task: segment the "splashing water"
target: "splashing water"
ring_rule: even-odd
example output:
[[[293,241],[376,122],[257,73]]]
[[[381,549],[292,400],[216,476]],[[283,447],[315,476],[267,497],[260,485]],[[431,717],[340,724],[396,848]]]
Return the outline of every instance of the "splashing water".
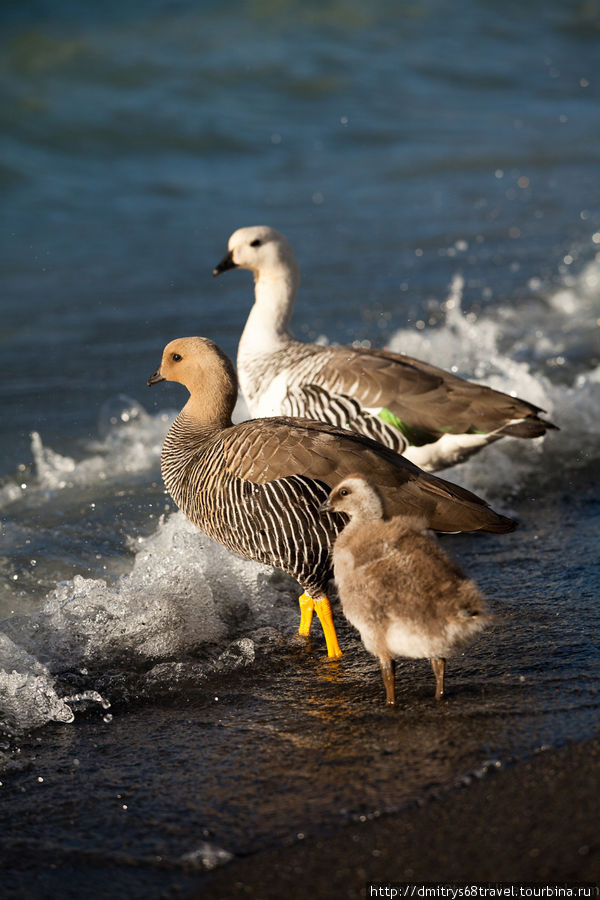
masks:
[[[133,534],[125,543],[132,558],[125,573],[119,574],[119,555],[104,558],[104,576],[64,578],[44,593],[30,615],[13,615],[0,623],[0,706],[5,729],[17,734],[49,721],[72,722],[74,710],[104,699],[102,679],[124,666],[130,679],[142,678],[146,686],[201,679],[216,665],[232,668],[254,662],[254,643],[243,633],[251,620],[253,629],[271,627],[291,632],[295,625],[295,584],[281,574],[238,558],[202,535],[178,512],[157,520],[154,512],[150,534]],[[575,471],[598,457],[600,368],[583,369],[576,337],[586,343],[600,312],[597,291],[600,263],[593,260],[578,277],[544,299],[544,328],[523,329],[523,320],[540,319],[538,304],[530,304],[525,311],[499,306],[491,315],[462,312],[464,280],[456,274],[444,305],[445,322],[436,328],[398,330],[389,339],[388,348],[421,358],[539,405],[562,430],[533,441],[502,440],[446,475],[501,505],[524,491],[542,490],[558,469]],[[45,446],[37,432],[32,437],[33,468],[25,488],[18,484],[19,475],[2,489],[5,506],[43,516],[55,505],[57,492],[72,499],[75,517],[83,500],[98,509],[99,490],[108,488],[111,496],[134,478],[157,479],[152,497],[164,496],[157,472],[161,444],[173,414],[149,415],[136,400],[121,396],[103,406],[96,440],[88,442],[82,459],[62,455]],[[4,523],[8,554],[28,543],[27,556],[36,537],[25,516]],[[42,586],[43,560],[28,559],[29,571],[15,582],[15,590],[34,589],[36,577]],[[568,343],[576,362],[559,366],[561,379],[556,380],[556,350],[567,353]],[[100,528],[110,528],[110,504],[99,519]],[[7,607],[18,605],[10,593]],[[246,414],[241,402],[236,417]]]
[[[178,661],[197,654],[200,647],[216,648],[210,652],[209,669],[218,663],[230,669],[254,660],[254,643],[245,637],[234,641],[227,651],[220,650],[252,618],[253,632],[276,621],[283,628],[294,621],[295,603],[280,609],[282,592],[290,591],[293,581],[261,565],[242,560],[199,533],[179,512],[160,522],[157,531],[150,538],[138,538],[132,571],[113,582],[77,576],[50,591],[36,615],[11,617],[0,624],[0,710],[5,706],[4,726],[12,732],[27,730],[52,720],[67,722],[74,718],[69,705],[84,700],[105,701],[91,690],[59,698],[55,690],[55,677],[74,670],[95,676],[122,668],[131,673],[147,673],[150,682],[167,673],[180,679],[185,666]],[[191,666],[195,677],[202,677],[203,668]],[[273,607],[280,607],[273,617]]]
[[[445,474],[490,500],[517,494],[526,485],[530,490],[532,477],[540,488],[554,476],[558,467],[576,469],[588,466],[598,455],[600,424],[597,413],[600,403],[600,366],[584,369],[563,359],[560,382],[549,377],[556,371],[556,349],[567,352],[564,336],[568,332],[576,360],[585,356],[579,344],[588,344],[590,332],[598,342],[600,299],[595,287],[600,277],[600,261],[591,262],[572,284],[549,295],[543,330],[539,328],[539,310],[535,314],[536,327],[527,328],[527,315],[508,307],[495,308],[493,316],[462,312],[463,277],[456,274],[444,307],[446,320],[442,326],[424,331],[405,328],[394,333],[388,343],[388,349],[422,359],[463,377],[473,379],[512,396],[518,396],[540,407],[561,430],[533,440],[504,439]]]

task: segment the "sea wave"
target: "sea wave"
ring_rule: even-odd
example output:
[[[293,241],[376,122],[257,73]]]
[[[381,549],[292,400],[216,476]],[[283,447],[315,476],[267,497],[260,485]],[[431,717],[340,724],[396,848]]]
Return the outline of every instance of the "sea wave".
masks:
[[[155,533],[147,538],[138,537],[132,571],[113,580],[74,578],[57,585],[45,598],[39,611],[29,616],[13,616],[0,622],[0,731],[16,735],[51,721],[72,722],[72,706],[91,699],[107,706],[125,696],[167,693],[184,683],[199,685],[209,672],[230,670],[253,663],[257,646],[278,642],[280,631],[295,627],[297,616],[294,582],[277,571],[235,556],[197,531],[179,512],[161,520]]]
[[[106,577],[77,576],[56,581],[29,615],[13,615],[0,622],[0,726],[15,735],[50,721],[71,722],[74,710],[94,705],[100,710],[126,696],[142,696],[200,684],[210,673],[253,663],[257,646],[276,641],[297,627],[296,584],[284,574],[238,558],[199,533],[179,512],[161,517],[152,535],[132,535],[125,548],[131,560],[124,574],[118,559],[106,559]],[[550,481],[583,468],[598,458],[600,369],[594,362],[593,340],[598,330],[600,262],[594,259],[576,279],[521,309],[506,305],[478,315],[462,312],[463,279],[457,274],[444,305],[444,322],[436,327],[401,329],[390,336],[388,348],[413,355],[539,405],[561,429],[533,441],[505,439],[445,474],[505,508],[522,491],[542,497]],[[160,449],[173,413],[150,414],[134,399],[121,396],[109,402],[101,413],[97,438],[87,443],[81,459],[56,453],[36,433],[32,438],[33,463],[28,473],[20,472],[1,489],[0,498],[6,511],[34,512],[39,519],[44,511],[65,506],[67,494],[74,495],[76,506],[108,485],[110,492],[133,480],[157,478],[156,489],[162,495],[158,473]],[[15,547],[34,538],[28,516],[8,517],[3,528]],[[247,415],[242,401],[235,416],[239,420]],[[30,592],[28,581],[19,581],[20,591]]]
[[[84,452],[80,459],[58,453],[44,444],[38,431],[31,434],[32,465],[23,467],[0,486],[0,509],[15,503],[25,503],[29,506],[41,506],[55,498],[56,492],[74,488],[91,488],[97,485],[111,483],[158,465],[163,440],[174,415],[165,411],[152,416],[135,400],[123,394],[105,403],[100,413],[98,424],[98,437],[84,444]]]
[[[540,407],[560,430],[534,440],[503,439],[461,465],[447,471],[446,476],[493,500],[509,498],[533,487],[542,488],[559,473],[586,468],[600,457],[600,424],[597,413],[600,403],[600,368],[598,364],[600,324],[600,259],[587,264],[577,277],[568,279],[560,288],[528,305],[500,305],[479,315],[462,311],[463,277],[456,274],[443,307],[444,323],[434,328],[400,329],[393,334],[387,345],[388,349],[415,357],[513,396],[518,396]]]

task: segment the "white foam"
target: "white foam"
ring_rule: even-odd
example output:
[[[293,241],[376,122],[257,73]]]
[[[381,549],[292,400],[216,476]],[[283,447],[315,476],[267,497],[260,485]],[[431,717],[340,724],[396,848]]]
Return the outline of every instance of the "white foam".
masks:
[[[100,415],[98,427],[98,438],[84,444],[82,458],[61,454],[44,444],[39,433],[31,433],[32,471],[27,466],[21,466],[21,471],[0,488],[0,509],[23,498],[29,505],[44,504],[58,491],[71,488],[93,488],[99,484],[111,482],[158,466],[163,441],[174,414],[161,412],[153,416],[147,413],[136,400],[121,395],[105,405]]]
[[[209,842],[202,842],[196,849],[181,856],[179,861],[186,869],[201,870],[208,871],[225,864],[233,859],[232,853],[219,846]]]
[[[101,410],[98,423],[98,437],[85,443],[81,459],[59,453],[45,444],[37,431],[31,434],[32,471],[26,466],[20,466],[21,472],[0,486],[0,509],[24,499],[31,505],[42,505],[54,496],[54,492],[75,488],[92,492],[97,485],[127,480],[130,476],[158,468],[165,435],[175,416],[175,411],[164,411],[151,415],[135,400],[124,395],[119,395],[106,403]],[[234,412],[234,421],[239,422],[249,417],[246,404],[241,396]]]
[[[99,676],[122,669],[129,672],[149,670],[149,682],[171,677],[176,681],[181,677],[181,660],[196,654],[199,648],[216,646],[210,657],[219,669],[231,669],[254,662],[253,640],[238,635],[243,628],[253,632],[262,626],[292,626],[298,616],[294,601],[282,604],[282,598],[295,593],[293,581],[267,567],[239,558],[197,531],[180,512],[161,521],[155,534],[147,538],[139,538],[132,571],[112,582],[78,576],[59,585],[47,595],[38,614],[31,616],[15,616],[0,623],[0,721],[8,722],[11,731],[28,730],[51,720],[70,722],[74,716],[68,704],[81,699],[81,695],[59,697],[55,690],[57,677],[69,671],[92,672]],[[233,644],[223,652],[223,645],[233,639]]]
[[[509,497],[532,475],[551,474],[557,467],[574,469],[589,463],[590,456],[598,457],[600,429],[600,368],[585,365],[585,359],[594,358],[588,347],[591,333],[598,345],[600,299],[592,289],[593,279],[600,279],[600,262],[593,261],[572,284],[551,294],[546,302],[548,311],[541,315],[537,306],[526,313],[507,307],[496,307],[491,314],[463,314],[462,305],[463,278],[456,275],[445,305],[445,323],[440,327],[418,331],[411,328],[398,330],[389,340],[388,349],[418,358],[511,395],[523,398],[545,410],[548,418],[561,429],[536,440],[504,439],[488,447],[461,465],[445,471],[445,475],[490,499]],[[569,367],[567,352],[566,334],[575,363]],[[537,327],[523,327],[523,320],[536,319]],[[548,374],[560,368],[561,380],[556,380]],[[528,343],[526,354],[523,347],[526,339]]]
[[[52,676],[44,665],[0,632],[0,729],[12,733],[31,730],[50,721],[67,723],[72,721],[74,717],[72,710],[56,693]]]

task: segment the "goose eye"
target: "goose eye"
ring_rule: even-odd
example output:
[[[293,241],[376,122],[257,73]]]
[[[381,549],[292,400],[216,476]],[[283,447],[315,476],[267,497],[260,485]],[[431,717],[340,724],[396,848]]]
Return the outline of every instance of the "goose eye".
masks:
[[[349,490],[345,488],[342,488],[339,493],[343,497],[348,496],[349,492]]]
[[[182,356],[180,354],[176,353],[172,353],[172,360],[175,362],[181,361],[182,360]]]
[[[250,244],[251,247],[257,247],[261,246],[262,242],[261,240],[257,238],[258,239],[254,239]]]

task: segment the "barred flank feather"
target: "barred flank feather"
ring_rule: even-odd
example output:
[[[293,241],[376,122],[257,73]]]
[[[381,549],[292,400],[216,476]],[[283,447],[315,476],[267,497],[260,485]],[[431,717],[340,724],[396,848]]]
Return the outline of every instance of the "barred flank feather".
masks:
[[[305,590],[315,597],[324,592],[331,575],[331,552],[334,540],[345,524],[345,517],[336,513],[320,514],[318,509],[328,496],[328,487],[304,476],[291,476],[264,483],[254,483],[231,474],[225,466],[224,449],[219,430],[212,428],[201,429],[180,414],[172,425],[164,444],[161,462],[164,482],[173,499],[188,518],[207,535],[244,557],[280,568],[296,578]]]
[[[397,428],[365,410],[361,406],[356,400],[349,396],[329,394],[324,388],[316,384],[297,386],[288,390],[283,405],[286,415],[308,418],[323,421],[331,425],[349,429],[379,442],[399,453],[403,453],[409,443]]]

